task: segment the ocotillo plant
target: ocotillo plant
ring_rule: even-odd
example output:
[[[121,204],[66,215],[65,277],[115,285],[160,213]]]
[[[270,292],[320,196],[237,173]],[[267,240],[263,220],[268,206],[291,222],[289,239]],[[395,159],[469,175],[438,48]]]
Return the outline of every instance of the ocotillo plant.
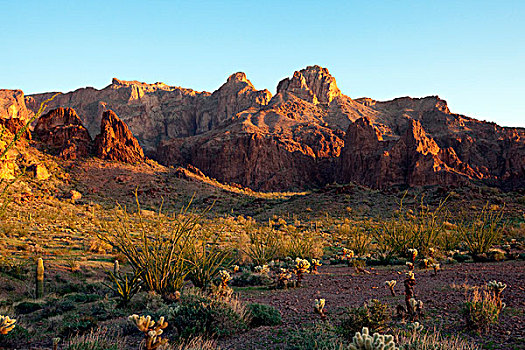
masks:
[[[44,294],[44,265],[42,257],[37,259],[36,274],[36,295],[35,295],[37,299],[42,298]]]

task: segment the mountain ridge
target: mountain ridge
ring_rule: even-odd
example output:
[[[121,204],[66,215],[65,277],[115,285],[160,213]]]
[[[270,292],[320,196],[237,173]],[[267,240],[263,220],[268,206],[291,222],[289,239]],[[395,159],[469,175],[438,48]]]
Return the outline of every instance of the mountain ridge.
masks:
[[[144,149],[144,153],[165,165],[193,165],[207,175],[227,183],[235,183],[258,190],[281,190],[322,186],[326,183],[356,181],[371,187],[383,187],[397,184],[413,186],[440,184],[459,184],[471,180],[478,180],[502,186],[521,187],[525,181],[525,129],[504,127],[451,112],[446,101],[436,96],[418,98],[402,97],[387,101],[378,101],[371,98],[352,98],[343,94],[328,69],[318,66],[309,66],[278,82],[275,96],[267,90],[257,90],[243,72],[233,73],[215,92],[201,92],[158,82],[153,84],[115,79],[104,89],[83,88],[57,96],[48,106],[48,110],[59,107],[74,108],[93,139],[99,131],[103,112],[111,109],[126,124]],[[50,93],[25,96],[24,100],[29,111],[33,111]],[[367,130],[371,124],[373,133]],[[364,118],[365,124],[357,123]]]

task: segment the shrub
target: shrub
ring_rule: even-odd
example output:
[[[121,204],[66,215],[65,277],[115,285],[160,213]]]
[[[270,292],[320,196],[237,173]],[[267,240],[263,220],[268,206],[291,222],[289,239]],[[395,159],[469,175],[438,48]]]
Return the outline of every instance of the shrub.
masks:
[[[114,293],[120,300],[117,306],[120,307],[127,306],[130,301],[140,290],[142,286],[142,282],[140,279],[140,273],[127,274],[119,271],[110,272],[106,273],[112,284],[106,284],[107,287],[111,289]]]
[[[242,249],[243,251],[254,265],[265,265],[276,257],[280,248],[279,235],[276,231],[269,227],[262,227],[255,229],[250,229],[248,233],[249,239],[249,243]]]
[[[13,348],[13,349],[22,348],[26,345],[31,337],[29,331],[25,328],[18,324],[8,333],[6,335],[0,334],[0,347]]]
[[[262,286],[269,285],[273,283],[273,281],[268,274],[264,273],[253,273],[249,271],[243,271],[240,275],[234,276],[231,282],[231,285],[240,287],[249,286]]]
[[[167,318],[172,326],[177,330],[179,336],[183,338],[188,338],[203,335],[215,337],[222,337],[232,335],[247,328],[247,318],[246,311],[237,304],[238,302],[234,300],[227,301],[214,299],[198,293],[186,293],[181,296],[181,301],[168,309]]]
[[[40,310],[44,307],[39,303],[31,302],[21,302],[15,306],[15,310],[16,314],[20,315],[32,313],[36,311]]]
[[[480,333],[488,331],[493,324],[498,324],[499,316],[501,310],[496,296],[492,293],[484,291],[480,291],[476,289],[472,293],[464,305],[463,312],[466,322],[468,328]]]
[[[231,252],[220,246],[218,240],[218,236],[211,240],[209,236],[202,236],[200,242],[190,245],[188,249],[186,260],[189,266],[189,272],[188,277],[196,288],[197,287],[204,291],[210,288],[212,283],[218,276],[221,269],[227,265],[226,262],[231,256]]]
[[[288,335],[282,348],[288,350],[341,350],[345,349],[345,344],[344,340],[340,338],[334,326],[328,322],[321,322],[312,326],[308,326],[294,330]]]
[[[82,335],[77,335],[71,338],[65,342],[64,350],[124,350],[129,348],[126,344],[124,339],[117,335],[115,336],[109,335],[106,330],[98,329],[97,330],[93,330],[89,333]]]
[[[220,350],[220,348],[216,345],[215,341],[201,337],[197,337],[184,341],[179,344],[168,347],[169,350]]]
[[[480,349],[475,345],[470,343],[457,337],[452,337],[448,338],[444,337],[438,332],[434,332],[421,334],[420,332],[412,332],[411,334],[399,336],[399,344],[401,349],[406,350],[451,350],[449,349],[458,350],[473,350]]]
[[[274,326],[278,325],[282,323],[282,319],[280,311],[273,307],[269,305],[254,303],[248,304],[247,308],[250,316],[250,327],[269,326]]]
[[[441,236],[445,230],[445,225],[448,214],[445,204],[447,199],[441,201],[438,206],[433,209],[423,203],[423,198],[421,198],[421,203],[418,209],[414,210],[408,210],[403,207],[404,196],[400,202],[399,209],[395,211],[393,216],[385,220],[379,219],[379,226],[372,231],[375,240],[379,247],[385,250],[389,256],[392,252],[398,255],[404,255],[409,248],[417,248],[423,255],[427,255],[430,248],[435,246],[439,243]]]
[[[348,309],[340,324],[340,331],[347,339],[351,339],[355,333],[361,331],[365,326],[371,330],[377,331],[382,329],[390,319],[390,313],[388,305],[382,303],[378,300],[372,299],[361,307]]]
[[[125,255],[134,271],[141,276],[145,286],[148,290],[157,292],[165,298],[170,298],[173,294],[181,289],[189,270],[184,258],[189,244],[190,244],[200,217],[187,212],[187,208],[181,215],[164,215],[160,213],[151,215],[146,218],[141,213],[140,205],[137,198],[136,202],[138,209],[136,216],[130,216],[125,208],[119,207],[120,216],[116,217],[114,221],[103,226],[108,235],[99,235],[101,239],[112,245],[117,251]]]
[[[291,229],[285,236],[284,239],[283,256],[291,257],[293,259],[297,258],[310,259],[318,259],[322,257],[323,253],[323,242],[320,235],[314,231],[307,231],[301,232],[295,229]]]
[[[497,241],[502,237],[502,233],[505,225],[502,223],[503,217],[503,209],[498,211],[490,209],[488,203],[477,214],[473,219],[471,216],[473,214],[465,215],[464,219],[456,225],[459,236],[463,239],[471,253],[475,256],[488,252]]]

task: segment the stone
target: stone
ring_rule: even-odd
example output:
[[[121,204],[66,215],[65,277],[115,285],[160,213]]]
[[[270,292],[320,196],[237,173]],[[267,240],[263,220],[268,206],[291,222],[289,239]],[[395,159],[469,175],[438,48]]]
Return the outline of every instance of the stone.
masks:
[[[95,153],[97,157],[106,160],[112,160],[132,164],[144,161],[144,154],[142,149],[137,140],[133,135],[126,124],[122,121],[118,117],[113,111],[110,110],[103,113],[100,129],[100,133],[95,139]]]
[[[51,175],[49,173],[46,167],[42,164],[34,164],[28,167],[28,171],[30,171],[35,179],[41,181],[47,180]]]
[[[73,203],[78,201],[82,198],[82,194],[79,192],[75,190],[70,190],[67,196],[67,198],[71,200]]]
[[[83,126],[80,118],[72,108],[64,108],[60,107],[52,110],[38,119],[33,132],[36,139],[46,146],[51,153],[64,159],[68,159],[72,160],[86,157],[90,154],[92,145],[92,140],[86,128]]]

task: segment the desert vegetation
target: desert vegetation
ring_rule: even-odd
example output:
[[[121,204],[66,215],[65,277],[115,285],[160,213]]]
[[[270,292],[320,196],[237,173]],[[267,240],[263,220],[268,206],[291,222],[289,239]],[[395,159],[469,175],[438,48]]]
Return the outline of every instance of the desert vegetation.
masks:
[[[165,179],[166,198],[140,187],[104,192],[89,190],[86,172],[80,177],[71,166],[46,155],[53,175],[46,181],[38,181],[25,170],[0,184],[0,348],[99,349],[216,349],[220,348],[295,349],[518,349],[524,345],[523,275],[525,234],[523,194],[474,185],[470,188],[397,189],[387,194],[355,185],[331,186],[310,193],[260,194],[203,181],[175,180],[152,164],[146,166],[154,177]],[[17,144],[17,137],[4,130],[2,158]],[[96,166],[111,169],[119,164],[99,162]],[[83,193],[80,198],[69,195],[73,190]]]

